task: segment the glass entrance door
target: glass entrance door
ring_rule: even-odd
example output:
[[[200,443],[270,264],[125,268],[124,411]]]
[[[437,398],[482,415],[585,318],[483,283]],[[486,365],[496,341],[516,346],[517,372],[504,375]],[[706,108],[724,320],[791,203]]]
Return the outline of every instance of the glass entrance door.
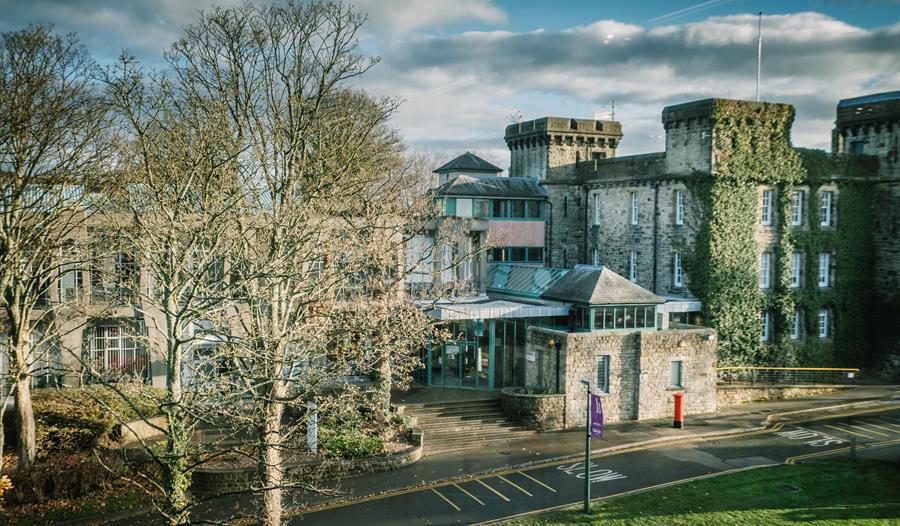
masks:
[[[427,381],[428,385],[436,387],[455,388],[481,390],[489,390],[493,389],[494,358],[495,354],[493,350],[494,342],[493,332],[495,324],[491,321],[485,323],[486,327],[482,336],[474,336],[435,347],[428,354],[426,367],[428,375]]]

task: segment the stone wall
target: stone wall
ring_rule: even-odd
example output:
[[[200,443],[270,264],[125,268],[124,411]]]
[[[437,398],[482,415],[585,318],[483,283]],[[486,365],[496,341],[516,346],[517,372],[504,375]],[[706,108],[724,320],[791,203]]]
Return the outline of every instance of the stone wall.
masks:
[[[355,459],[321,458],[308,462],[286,466],[287,476],[313,483],[339,479],[360,474],[384,472],[403,468],[416,462],[421,458],[423,446],[423,435],[420,431],[412,433],[415,443],[402,451]],[[229,492],[248,491],[254,483],[255,467],[237,468],[222,468],[200,467],[193,472],[191,491],[198,496],[209,496]]]
[[[648,419],[669,417],[673,416],[673,393],[683,393],[685,414],[712,413],[717,409],[715,367],[716,357],[716,333],[709,329],[674,329],[662,331],[644,331],[640,333],[640,385],[638,411],[639,419]],[[682,380],[680,388],[670,384],[672,361],[681,361]]]
[[[713,412],[716,408],[716,385],[713,367],[716,359],[716,340],[715,331],[703,328],[662,330],[571,333],[542,328],[534,328],[530,331],[526,349],[532,350],[552,339],[559,343],[563,363],[561,388],[565,394],[564,423],[566,428],[585,426],[586,389],[580,384],[580,379],[590,379],[596,386],[599,356],[609,356],[609,393],[602,393],[605,420],[611,422],[669,417],[672,412],[672,393],[684,392],[686,414]],[[674,360],[682,361],[682,383],[680,387],[670,386],[671,367]]]
[[[583,256],[585,249],[586,210],[583,192],[577,184],[549,183],[545,185],[549,195],[549,207],[550,212],[547,218],[547,237],[546,241],[547,253],[545,257],[549,267],[572,268],[576,264],[584,262]]]
[[[900,302],[900,177],[896,181],[880,183],[875,186],[873,209],[873,231],[875,250],[875,267],[874,280],[875,289],[887,302],[892,300]]]
[[[540,431],[545,431],[565,428],[565,419],[566,413],[565,394],[527,394],[520,388],[507,388],[502,391],[501,402],[505,413],[516,422],[529,429]]]
[[[167,427],[165,415],[144,420],[138,420],[132,421],[119,425],[119,436],[122,444],[130,444],[143,441],[163,435],[165,431],[159,430]]]
[[[717,388],[717,406],[721,408],[757,401],[784,399],[825,394],[849,387],[843,386],[811,385],[807,386],[759,386],[719,384]]]

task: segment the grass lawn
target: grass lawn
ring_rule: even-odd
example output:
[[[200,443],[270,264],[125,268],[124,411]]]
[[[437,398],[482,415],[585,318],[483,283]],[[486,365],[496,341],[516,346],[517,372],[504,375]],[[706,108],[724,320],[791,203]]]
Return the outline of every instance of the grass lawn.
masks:
[[[593,503],[591,517],[584,515],[579,507],[534,516],[511,524],[542,526],[581,524],[593,524],[606,526],[645,525],[772,525],[801,523],[805,525],[900,525],[900,466],[894,463],[875,461],[831,461],[818,463],[776,466],[709,478],[689,483]]]

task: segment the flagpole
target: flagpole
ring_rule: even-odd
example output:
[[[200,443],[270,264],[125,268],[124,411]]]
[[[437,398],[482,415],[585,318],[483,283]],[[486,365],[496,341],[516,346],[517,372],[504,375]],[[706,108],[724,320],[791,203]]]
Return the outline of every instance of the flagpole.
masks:
[[[758,15],[758,47],[757,66],[756,89],[756,102],[760,102],[760,91],[761,69],[762,44],[761,35],[761,20],[762,12],[760,11]]]

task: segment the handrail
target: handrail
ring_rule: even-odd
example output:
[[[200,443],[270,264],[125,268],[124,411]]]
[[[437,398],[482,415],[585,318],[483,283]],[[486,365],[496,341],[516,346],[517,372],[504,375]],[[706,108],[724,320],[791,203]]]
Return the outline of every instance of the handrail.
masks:
[[[715,367],[717,382],[722,383],[776,384],[789,385],[821,383],[819,384],[836,384],[855,383],[861,369],[855,368],[790,367],[740,366]]]
[[[812,368],[790,367],[768,367],[746,366],[730,366],[726,367],[719,367],[713,368],[717,371],[732,370],[779,370],[802,371],[824,371],[847,372],[858,372],[861,370],[857,368]]]

